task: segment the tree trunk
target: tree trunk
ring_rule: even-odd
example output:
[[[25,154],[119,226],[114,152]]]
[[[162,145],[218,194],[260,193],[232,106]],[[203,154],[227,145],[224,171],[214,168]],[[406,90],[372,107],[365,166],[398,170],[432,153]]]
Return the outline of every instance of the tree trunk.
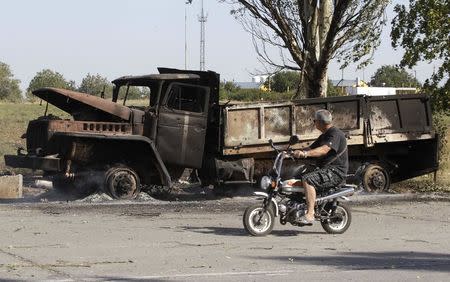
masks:
[[[327,97],[327,93],[328,79],[327,71],[325,71],[319,81],[319,88],[320,96],[323,97]]]
[[[304,98],[309,98],[326,97],[328,83],[327,68],[316,64],[317,65],[311,65],[306,67],[304,71],[303,78],[300,84],[299,90],[296,95],[295,98],[306,97]],[[300,96],[298,93],[301,93]]]

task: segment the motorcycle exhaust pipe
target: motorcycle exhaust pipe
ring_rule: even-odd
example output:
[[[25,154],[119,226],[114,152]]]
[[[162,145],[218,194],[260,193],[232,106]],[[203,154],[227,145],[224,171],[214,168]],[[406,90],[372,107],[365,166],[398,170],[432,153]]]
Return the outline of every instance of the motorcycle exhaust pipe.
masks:
[[[350,188],[346,189],[330,195],[316,199],[316,204],[319,205],[330,200],[340,197],[352,195],[354,192],[355,191],[354,188]]]

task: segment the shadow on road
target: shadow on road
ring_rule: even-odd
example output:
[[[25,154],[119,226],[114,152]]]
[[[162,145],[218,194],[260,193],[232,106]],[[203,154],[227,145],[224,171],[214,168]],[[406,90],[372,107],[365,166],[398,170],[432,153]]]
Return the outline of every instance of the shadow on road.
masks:
[[[325,265],[347,270],[366,270],[389,269],[393,270],[397,269],[402,270],[429,271],[450,272],[450,254],[421,252],[350,252],[346,253],[341,253],[335,256],[307,256],[289,257],[287,256],[257,257],[257,259],[261,259],[287,261],[289,260],[295,263],[317,265]]]
[[[216,227],[217,226],[211,227],[200,227],[184,226],[183,229],[187,231],[191,231],[196,233],[209,234],[224,236],[250,236],[245,230],[244,228]],[[303,234],[327,234],[324,232],[314,232],[294,230],[274,230],[267,236],[288,237],[293,236],[297,236]]]

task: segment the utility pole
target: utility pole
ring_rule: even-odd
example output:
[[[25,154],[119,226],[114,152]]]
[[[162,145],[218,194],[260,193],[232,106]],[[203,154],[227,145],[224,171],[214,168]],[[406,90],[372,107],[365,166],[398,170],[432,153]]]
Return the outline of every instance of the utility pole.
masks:
[[[185,49],[185,70],[187,70],[187,48],[188,50],[187,45],[187,7],[185,7],[185,47],[184,45]]]
[[[185,68],[187,71],[187,53],[188,49],[187,38],[187,4],[192,4],[192,0],[188,0],[184,3],[186,4],[185,9]]]
[[[201,25],[200,38],[200,69],[201,71],[205,71],[205,31],[207,19],[207,15],[204,14],[203,4],[203,0],[201,2],[201,14],[202,15],[198,16],[198,21],[199,21]]]

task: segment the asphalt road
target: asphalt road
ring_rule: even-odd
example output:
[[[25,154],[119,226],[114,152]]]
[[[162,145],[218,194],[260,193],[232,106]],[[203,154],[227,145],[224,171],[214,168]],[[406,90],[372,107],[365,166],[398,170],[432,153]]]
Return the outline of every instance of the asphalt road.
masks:
[[[324,232],[319,224],[303,228],[277,224],[271,235],[264,237],[251,237],[245,233],[242,223],[242,215],[246,206],[256,201],[249,197],[241,197],[217,199],[209,197],[182,198],[177,201],[148,200],[141,202],[111,202],[91,203],[84,201],[69,201],[6,203],[0,203],[1,226],[0,231],[0,279],[27,280],[61,280],[68,281],[91,280],[124,281],[143,280],[166,281],[309,281],[325,280],[384,281],[450,281],[450,206],[448,201],[407,199],[398,198],[393,201],[386,198],[368,197],[353,203],[353,221],[349,230],[343,235],[329,235]]]

